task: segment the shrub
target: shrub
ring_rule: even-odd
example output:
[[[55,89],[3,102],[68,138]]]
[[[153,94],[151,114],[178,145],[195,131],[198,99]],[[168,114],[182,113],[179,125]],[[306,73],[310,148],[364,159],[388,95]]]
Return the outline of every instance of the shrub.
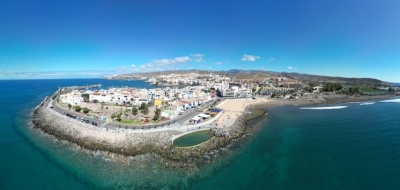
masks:
[[[146,103],[142,103],[140,107],[139,106],[139,110],[141,110],[145,109],[146,105]]]
[[[75,106],[74,110],[75,108],[75,111],[80,112],[82,108],[79,106]]]
[[[90,110],[89,109],[85,107],[84,109],[83,107],[83,112],[85,113],[89,113]]]
[[[331,92],[336,91],[342,89],[342,85],[339,83],[326,83],[325,87],[324,85],[323,91],[326,91]]]
[[[138,113],[138,109],[135,107],[133,107],[132,110],[132,115],[136,116]]]

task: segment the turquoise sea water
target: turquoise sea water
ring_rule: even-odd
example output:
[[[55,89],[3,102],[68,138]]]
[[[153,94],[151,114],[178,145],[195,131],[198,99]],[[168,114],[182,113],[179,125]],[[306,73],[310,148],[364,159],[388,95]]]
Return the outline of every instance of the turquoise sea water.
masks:
[[[382,102],[376,101],[372,104],[352,103],[331,106],[348,106],[341,109],[308,110],[297,107],[277,107],[268,109],[268,115],[261,117],[250,123],[250,127],[261,123],[263,127],[249,138],[236,142],[233,152],[227,151],[196,171],[165,168],[150,157],[144,157],[146,162],[139,162],[132,160],[128,164],[105,160],[102,155],[85,151],[65,142],[55,140],[35,130],[30,129],[28,121],[32,110],[36,105],[60,86],[101,83],[105,86],[133,86],[150,87],[147,83],[140,81],[108,81],[100,79],[80,79],[78,80],[36,80],[0,81],[0,189],[174,189],[400,189],[398,177],[400,173],[400,101]]]

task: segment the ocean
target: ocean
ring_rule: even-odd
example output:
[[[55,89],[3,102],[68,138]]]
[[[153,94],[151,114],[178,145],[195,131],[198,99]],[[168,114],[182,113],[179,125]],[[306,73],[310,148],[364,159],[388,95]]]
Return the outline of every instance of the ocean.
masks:
[[[143,156],[145,163],[133,159],[128,164],[105,159],[101,153],[89,152],[63,141],[55,140],[51,137],[29,127],[29,119],[33,108],[59,87],[76,85],[101,84],[105,87],[114,87],[128,86],[146,88],[153,87],[142,81],[113,81],[101,79],[77,79],[75,80],[8,80],[0,81],[0,189],[399,189],[400,159],[400,98],[387,101],[359,102],[330,105],[324,105],[322,109],[314,109],[307,106],[290,106],[267,108],[268,114],[249,122],[249,127],[262,126],[250,136],[237,141],[231,149],[215,156],[210,163],[202,166],[196,171],[188,171],[163,167],[157,160],[147,155]]]

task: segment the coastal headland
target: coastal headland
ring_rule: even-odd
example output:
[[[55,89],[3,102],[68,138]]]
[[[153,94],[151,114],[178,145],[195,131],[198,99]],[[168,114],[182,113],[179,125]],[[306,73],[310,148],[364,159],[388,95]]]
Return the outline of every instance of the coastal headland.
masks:
[[[246,126],[245,122],[251,113],[249,108],[233,118],[228,118],[223,114],[213,123],[228,122],[232,123],[228,126],[218,127],[222,125],[219,124],[215,127],[210,127],[206,130],[212,130],[215,137],[201,144],[191,147],[181,148],[173,146],[172,142],[176,134],[170,133],[170,129],[151,129],[144,131],[139,131],[121,132],[110,130],[96,130],[89,128],[83,123],[77,122],[71,118],[67,117],[56,112],[51,107],[52,98],[47,98],[44,102],[34,110],[32,118],[33,127],[41,130],[46,133],[51,135],[60,140],[65,140],[86,149],[93,151],[99,151],[106,152],[110,158],[117,157],[137,156],[150,153],[160,157],[166,165],[174,167],[185,167],[196,168],[196,163],[188,161],[194,159],[200,162],[208,162],[207,154],[215,150],[226,147],[234,140],[246,135]],[[226,100],[227,105],[232,100]]]
[[[167,166],[172,167],[189,168],[196,169],[198,163],[207,163],[209,160],[209,154],[214,151],[220,149],[224,149],[239,138],[249,135],[248,127],[246,123],[250,120],[265,114],[267,108],[273,106],[316,105],[352,102],[366,101],[389,98],[395,95],[363,96],[358,97],[343,95],[327,95],[322,97],[315,97],[292,100],[280,100],[268,98],[226,99],[220,102],[216,107],[225,111],[210,125],[208,130],[212,131],[215,137],[197,146],[182,148],[173,146],[172,142],[176,134],[170,132],[169,128],[144,131],[117,132],[119,131],[96,130],[89,128],[83,124],[56,112],[51,107],[52,98],[47,98],[33,111],[32,120],[33,127],[53,136],[57,139],[68,141],[88,150],[105,152],[109,159],[116,158],[122,160],[127,157],[133,157],[147,154],[151,154],[157,157]]]

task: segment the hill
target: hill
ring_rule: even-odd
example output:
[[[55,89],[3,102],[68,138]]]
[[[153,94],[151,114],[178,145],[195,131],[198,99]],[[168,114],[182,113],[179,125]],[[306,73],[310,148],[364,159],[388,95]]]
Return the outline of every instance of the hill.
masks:
[[[334,82],[338,82],[342,83],[353,84],[372,85],[377,86],[387,85],[389,84],[378,79],[370,78],[351,78],[330,76],[314,75],[298,73],[278,72],[258,70],[249,70],[233,69],[225,71],[218,71],[200,70],[180,70],[152,72],[136,73],[113,76],[112,79],[138,79],[146,77],[153,77],[161,75],[176,74],[191,73],[208,74],[208,73],[227,76],[235,80],[262,81],[267,78],[285,78],[290,81],[296,81],[306,83]]]

